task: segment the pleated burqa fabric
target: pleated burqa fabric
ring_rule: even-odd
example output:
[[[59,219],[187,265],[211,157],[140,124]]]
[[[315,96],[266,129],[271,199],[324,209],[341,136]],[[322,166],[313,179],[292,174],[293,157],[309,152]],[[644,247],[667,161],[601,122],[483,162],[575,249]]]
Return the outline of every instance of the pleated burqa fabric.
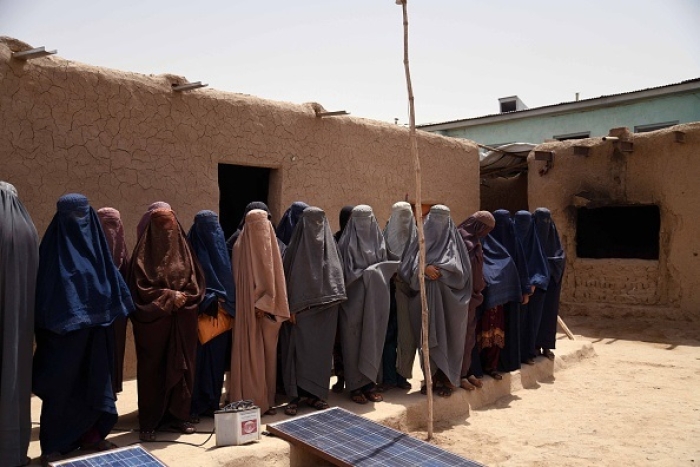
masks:
[[[483,269],[484,258],[481,240],[488,235],[495,225],[495,219],[489,211],[477,211],[458,226],[458,231],[468,250],[472,275],[472,293],[469,305],[469,312],[463,359],[461,371],[461,376],[465,377],[469,375],[476,342],[477,308],[483,301],[482,293],[486,285],[484,280]]]
[[[199,314],[206,314],[217,317],[220,308],[235,318],[235,291],[231,261],[225,242],[225,237],[216,213],[204,209],[196,214],[193,225],[188,233],[188,240],[192,250],[202,268],[205,277],[206,287],[204,297],[199,306]],[[210,414],[219,408],[225,373],[229,367],[230,357],[231,332],[224,332],[203,345],[198,341],[195,374],[191,413],[195,419],[206,412]]]
[[[537,208],[533,214],[536,235],[538,236],[544,254],[547,258],[550,278],[546,291],[542,308],[542,316],[536,339],[536,349],[554,349],[556,345],[556,332],[561,290],[566,260],[566,256],[556,227],[551,217],[551,212],[546,208]]]
[[[528,271],[531,285],[536,287],[530,298],[529,302],[521,307],[521,357],[524,362],[533,359],[539,354],[535,349],[536,339],[541,321],[546,291],[550,280],[548,260],[543,251],[536,233],[532,213],[522,210],[517,212],[514,217],[514,222],[516,234],[522,246],[528,266]]]
[[[199,306],[205,291],[205,280],[201,267],[190,249],[184,232],[172,210],[160,208],[143,214],[149,218],[132,255],[129,278],[129,283],[137,310],[132,316],[137,356],[137,370],[139,421],[142,432],[154,430],[169,417],[182,421],[189,420],[194,380],[196,351],[198,342],[197,319]],[[178,308],[175,303],[178,292],[185,295],[185,303]]]
[[[521,342],[523,331],[521,321],[522,312],[521,307],[522,297],[532,294],[527,262],[522,246],[517,237],[514,224],[507,210],[499,209],[494,212],[495,226],[490,235],[505,247],[516,265],[521,289],[521,296],[519,300],[507,303],[503,305],[505,323],[504,327],[505,337],[504,348],[500,351],[498,368],[504,372],[514,371],[520,368],[521,362]]]
[[[395,319],[396,336],[387,335],[387,340],[391,348],[385,345],[383,366],[386,374],[386,365],[395,364],[396,372],[406,379],[411,379],[416,352],[416,341],[413,335],[409,315],[409,303],[410,287],[397,276],[393,278],[394,291],[392,299],[395,303],[396,317],[390,316],[390,322]],[[383,233],[386,243],[388,258],[392,260],[400,261],[407,247],[418,233],[410,204],[406,202],[397,202],[392,207],[392,213]],[[395,343],[395,355],[392,355],[392,349]]]
[[[288,321],[283,324],[280,337],[284,385],[287,396],[294,397],[305,396],[304,392],[323,400],[327,400],[331,374],[331,358],[338,318],[338,305],[346,299],[342,265],[339,252],[324,211],[316,207],[308,207],[303,212],[298,221],[283,260],[290,312],[295,318],[295,323]]]
[[[98,209],[97,213],[105,235],[115,265],[126,282],[127,272],[128,274],[129,255],[125,239],[124,229],[119,211],[111,207],[106,207]],[[115,356],[113,380],[114,392],[118,393],[122,392],[123,386],[123,370],[126,340],[127,321],[126,317],[121,316],[115,319],[113,325],[115,344]]]
[[[17,466],[26,464],[31,432],[30,403],[32,388],[32,364],[35,291],[39,258],[39,239],[31,218],[21,202],[13,185],[0,180],[0,415],[0,466]]]
[[[340,305],[339,324],[346,387],[351,391],[360,389],[369,384],[376,383],[380,366],[390,311],[389,281],[398,268],[398,261],[388,261],[384,238],[370,206],[360,205],[353,208],[351,216],[341,236],[338,244],[343,263],[347,300]]]
[[[234,326],[231,359],[231,380],[229,386],[230,401],[253,400],[263,413],[273,406],[276,387],[277,366],[277,343],[281,324],[289,318],[289,306],[281,255],[274,230],[265,211],[255,209],[246,214],[245,224],[241,233],[233,248],[233,267],[236,290],[236,321]]]
[[[425,280],[429,317],[429,345],[431,372],[433,376],[438,369],[444,373],[453,385],[459,386],[468,319],[468,311],[472,290],[472,277],[468,251],[450,216],[450,209],[443,205],[434,205],[425,220],[424,228],[426,255],[426,265],[435,265],[442,275],[436,280]],[[419,290],[419,274],[425,273],[419,270],[419,257],[418,237],[409,246],[402,259],[399,275],[411,288],[415,294],[410,301],[410,312],[413,331],[419,344],[421,339],[422,319],[421,300]]]
[[[114,333],[112,324],[116,319],[128,315],[133,309],[132,299],[125,282],[115,265],[98,217],[85,196],[78,194],[67,194],[58,199],[57,210],[41,242],[36,301],[35,324],[36,350],[34,356],[33,379],[33,391],[42,401],[39,438],[43,454],[64,453],[83,445],[93,444],[105,438],[118,419],[112,377],[114,370]]]

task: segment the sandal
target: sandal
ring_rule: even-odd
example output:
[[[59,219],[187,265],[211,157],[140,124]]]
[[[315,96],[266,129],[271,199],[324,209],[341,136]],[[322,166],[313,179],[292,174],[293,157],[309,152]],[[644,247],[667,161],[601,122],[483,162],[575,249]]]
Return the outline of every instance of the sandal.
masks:
[[[139,433],[139,440],[145,442],[152,442],[156,441],[156,431],[154,430],[141,430]]]
[[[262,414],[265,415],[276,415],[277,413],[276,409],[273,407],[272,407],[267,410],[267,411]]]
[[[467,378],[468,382],[470,383],[477,388],[482,388],[483,384],[481,380],[474,375],[469,375]]]
[[[542,355],[549,359],[553,361],[555,358],[555,354],[549,349],[543,349],[542,351]]]
[[[311,399],[307,399],[306,403],[311,407],[317,410],[324,410],[329,408],[329,406],[327,402],[321,399],[315,398],[309,398]]]
[[[356,403],[361,404],[367,404],[368,400],[362,392],[360,389],[351,391],[351,400]]]
[[[368,400],[372,402],[382,402],[383,400],[383,396],[378,392],[374,389],[363,393],[367,400]]]
[[[443,397],[450,397],[452,394],[453,390],[449,387],[444,385],[441,385],[435,388],[435,389],[438,396]]]
[[[115,449],[119,447],[117,445],[105,439],[94,443],[82,445],[80,448],[81,450],[92,451],[105,451]]]
[[[489,372],[488,375],[492,377],[495,380],[502,380],[502,378],[503,378],[501,374],[494,370],[494,371]]]
[[[408,390],[412,389],[412,388],[411,384],[407,381],[402,381],[404,382],[399,382],[397,385],[398,388],[404,390]]]
[[[171,428],[179,430],[183,434],[192,434],[196,432],[195,426],[191,423],[187,421],[176,421],[171,424]]]
[[[297,415],[299,398],[295,398],[295,399],[289,402],[285,407],[284,412],[286,415],[293,416]]]

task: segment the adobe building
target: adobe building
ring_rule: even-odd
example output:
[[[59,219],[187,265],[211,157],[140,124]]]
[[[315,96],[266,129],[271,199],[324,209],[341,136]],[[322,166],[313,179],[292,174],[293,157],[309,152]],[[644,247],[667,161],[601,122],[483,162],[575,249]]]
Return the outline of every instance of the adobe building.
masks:
[[[543,206],[551,210],[567,255],[565,278],[562,291],[562,313],[621,318],[632,316],[690,321],[700,319],[700,187],[700,123],[689,123],[647,133],[632,133],[626,128],[612,129],[608,137],[545,143],[536,147],[528,157],[528,193],[530,210]]]
[[[175,92],[172,86],[187,83],[184,77],[169,75],[150,76],[95,67],[52,56],[22,61],[11,54],[30,49],[30,45],[11,38],[1,37],[0,50],[0,178],[15,185],[41,236],[55,213],[57,198],[72,191],[86,195],[95,209],[110,205],[121,212],[129,247],[136,245],[135,226],[149,204],[160,199],[170,203],[187,231],[199,209],[216,210],[227,235],[234,231],[246,204],[254,199],[268,202],[275,222],[292,202],[299,200],[324,208],[333,228],[337,227],[338,212],[344,204],[371,204],[382,227],[387,220],[394,202],[415,197],[415,179],[407,129],[400,126],[349,116],[319,117],[324,110],[319,104],[293,104],[209,89]],[[421,161],[424,199],[449,205],[457,223],[479,208],[479,168],[477,147],[471,142],[419,131],[417,136]],[[134,374],[133,358],[126,366],[127,374]]]

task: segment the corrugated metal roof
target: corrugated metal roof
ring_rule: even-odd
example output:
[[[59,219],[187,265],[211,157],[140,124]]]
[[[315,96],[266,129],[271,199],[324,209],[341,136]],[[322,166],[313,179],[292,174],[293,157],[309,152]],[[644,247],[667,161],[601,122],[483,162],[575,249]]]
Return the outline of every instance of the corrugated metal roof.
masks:
[[[527,113],[529,112],[566,105],[584,103],[589,103],[596,100],[600,100],[608,98],[628,95],[682,85],[693,83],[700,83],[700,78],[695,78],[676,83],[653,87],[632,91],[620,93],[604,95],[593,98],[583,99],[576,101],[569,101],[553,104],[508,112],[491,114],[463,119],[417,125],[417,129],[430,126],[451,124],[455,123],[472,121],[485,118]]]

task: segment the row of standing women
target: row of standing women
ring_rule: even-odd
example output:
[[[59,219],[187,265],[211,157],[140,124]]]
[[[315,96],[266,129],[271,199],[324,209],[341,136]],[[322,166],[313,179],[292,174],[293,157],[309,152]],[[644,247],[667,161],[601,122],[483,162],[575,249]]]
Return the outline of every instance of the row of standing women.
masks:
[[[263,413],[273,413],[278,380],[290,399],[284,412],[294,415],[302,399],[316,409],[326,408],[333,363],[339,380],[333,389],[340,392],[347,388],[354,402],[382,401],[381,391],[395,386],[407,388],[421,334],[417,235],[410,204],[397,202],[383,232],[368,205],[343,208],[340,231],[332,235],[324,211],[297,201],[285,213],[275,231],[264,203],[250,203],[235,234],[226,243],[215,212],[201,211],[186,235],[168,203],[153,203],[137,225],[138,241],[129,259],[119,212],[109,207],[95,213],[83,195],[66,195],[59,199],[57,212],[37,250],[38,236],[12,185],[1,183],[0,252],[3,337],[0,409],[11,416],[0,419],[0,464],[22,465],[29,440],[29,398],[32,391],[43,400],[40,433],[41,449],[46,459],[76,449],[108,449],[114,446],[104,439],[117,421],[116,393],[120,391],[127,315],[132,319],[136,346],[140,439],[154,441],[158,427],[168,424],[185,434],[196,431],[190,421],[218,409],[225,370],[230,369],[229,400],[253,399]],[[479,376],[513,370],[541,353],[551,357],[564,258],[548,210],[538,209],[533,217],[521,210],[511,222],[508,211],[478,212],[457,227],[453,224],[448,207],[436,205],[425,219],[427,295],[430,313],[429,344],[432,370],[438,394],[446,396],[458,385],[470,390],[481,385]],[[202,344],[197,337],[198,318],[222,314],[235,318],[233,328]],[[33,376],[26,369],[31,367],[32,320],[36,337]],[[18,382],[11,387],[9,374]]]

